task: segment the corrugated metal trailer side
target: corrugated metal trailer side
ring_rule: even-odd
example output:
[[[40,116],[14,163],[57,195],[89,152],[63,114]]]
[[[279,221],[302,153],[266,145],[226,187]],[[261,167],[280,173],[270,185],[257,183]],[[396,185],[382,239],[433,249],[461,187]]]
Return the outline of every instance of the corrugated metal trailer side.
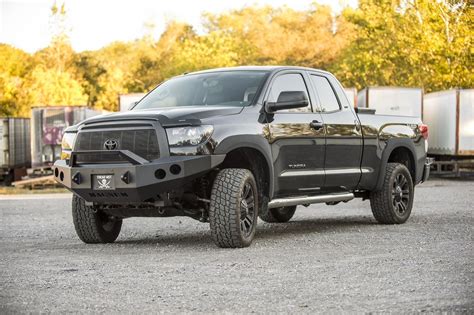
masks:
[[[387,115],[394,115],[422,117],[423,97],[423,89],[419,88],[395,87],[367,87],[360,91],[357,96],[357,107],[366,108],[371,108],[376,110],[376,114]]]
[[[30,119],[26,118],[0,118],[0,167],[7,168],[30,167],[31,163],[30,136]]]
[[[0,182],[3,184],[10,185],[13,181],[21,179],[26,173],[27,168],[31,167],[30,132],[30,118],[0,118]]]
[[[428,153],[434,155],[469,156],[474,157],[474,89],[469,89],[465,90],[450,90],[431,93],[424,95],[423,121],[429,126]]]

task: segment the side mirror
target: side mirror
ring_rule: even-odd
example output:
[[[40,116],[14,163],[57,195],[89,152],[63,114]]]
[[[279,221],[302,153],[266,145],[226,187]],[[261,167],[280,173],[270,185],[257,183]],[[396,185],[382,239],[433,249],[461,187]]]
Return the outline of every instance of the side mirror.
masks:
[[[136,101],[131,103],[130,103],[127,109],[129,111],[139,102]]]
[[[305,92],[303,91],[282,91],[279,95],[277,102],[266,102],[265,107],[266,111],[271,113],[280,110],[299,108],[306,107],[308,106],[309,102]]]

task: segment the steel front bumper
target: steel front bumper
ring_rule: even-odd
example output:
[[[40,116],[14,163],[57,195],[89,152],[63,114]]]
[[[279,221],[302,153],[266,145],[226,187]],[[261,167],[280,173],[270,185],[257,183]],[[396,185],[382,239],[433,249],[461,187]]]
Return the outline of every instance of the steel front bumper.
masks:
[[[82,152],[74,152],[69,162],[62,160],[56,161],[53,167],[55,179],[73,192],[89,202],[107,203],[140,202],[151,200],[157,200],[159,193],[170,192],[215,167],[224,161],[225,155],[179,156],[164,157],[154,162],[149,162],[139,158],[129,151],[119,151],[130,163],[106,164],[76,164],[74,155]],[[113,175],[108,177],[112,182],[109,189],[99,189],[96,182],[98,175]]]

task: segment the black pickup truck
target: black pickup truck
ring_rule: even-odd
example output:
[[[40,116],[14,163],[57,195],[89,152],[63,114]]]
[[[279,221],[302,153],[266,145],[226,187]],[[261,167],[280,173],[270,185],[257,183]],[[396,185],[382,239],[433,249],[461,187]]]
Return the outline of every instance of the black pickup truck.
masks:
[[[263,66],[215,69],[181,75],[164,82],[131,107],[130,111],[91,118],[66,130],[63,140],[62,159],[54,164],[55,178],[74,193],[72,205],[73,221],[79,238],[86,243],[114,242],[120,233],[123,219],[130,217],[153,217],[186,216],[209,223],[213,239],[219,247],[247,247],[254,238],[258,216],[265,222],[287,222],[292,218],[297,206],[318,203],[333,205],[356,198],[369,199],[375,220],[384,224],[400,224],[407,220],[412,210],[415,185],[426,180],[429,174],[429,163],[426,156],[428,130],[419,118],[375,115],[374,111],[351,108],[341,85],[333,75],[324,71],[301,67]]]

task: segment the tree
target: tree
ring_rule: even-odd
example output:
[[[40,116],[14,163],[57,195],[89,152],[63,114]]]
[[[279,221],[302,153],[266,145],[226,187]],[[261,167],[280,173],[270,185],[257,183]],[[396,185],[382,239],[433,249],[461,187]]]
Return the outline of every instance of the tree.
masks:
[[[171,60],[178,55],[180,55],[184,42],[189,42],[197,37],[191,26],[187,24],[174,21],[170,21],[167,25],[159,40],[155,43],[148,44],[142,40],[138,41],[140,55],[138,56],[140,65],[133,74],[134,80],[129,86],[129,91],[148,91],[164,80],[179,73],[180,70],[176,70],[175,66]]]
[[[64,3],[58,7],[55,2],[51,9],[51,19],[53,27],[53,33],[50,45],[34,54],[32,58],[35,65],[25,77],[22,91],[18,97],[18,102],[22,104],[28,104],[29,106],[70,105],[86,105],[87,98],[81,85],[82,78],[78,74],[74,61],[76,56],[70,44],[68,35],[65,27],[66,11]]]
[[[207,14],[205,25],[209,31],[219,31],[235,39],[238,43],[239,64],[277,64],[296,65],[314,67],[325,67],[335,60],[341,51],[350,41],[352,31],[345,20],[339,17],[334,17],[329,7],[315,4],[309,11],[298,11],[285,7],[280,8],[264,7],[250,7],[218,15]]]
[[[472,87],[474,83],[472,71],[474,65],[472,57],[473,13],[466,0],[447,1],[411,0],[392,1],[374,0],[361,0],[358,9],[345,11],[344,16],[356,26],[357,38],[345,50],[340,61],[330,67],[346,85],[360,87],[376,85],[421,86],[428,92],[434,90],[447,89],[455,87]]]
[[[62,72],[52,69],[44,68],[40,66],[36,66],[32,72],[26,77],[26,84],[27,88],[23,90],[23,97],[27,103],[34,105],[46,106],[65,105],[82,105],[86,104],[87,99],[79,82],[73,78],[71,74],[67,72]]]
[[[0,44],[0,60],[3,60],[0,64],[0,116],[4,116],[25,117],[29,116],[29,104],[19,102],[18,100],[24,81],[24,76],[27,74],[31,67],[31,57],[26,53],[21,50],[6,44]]]

